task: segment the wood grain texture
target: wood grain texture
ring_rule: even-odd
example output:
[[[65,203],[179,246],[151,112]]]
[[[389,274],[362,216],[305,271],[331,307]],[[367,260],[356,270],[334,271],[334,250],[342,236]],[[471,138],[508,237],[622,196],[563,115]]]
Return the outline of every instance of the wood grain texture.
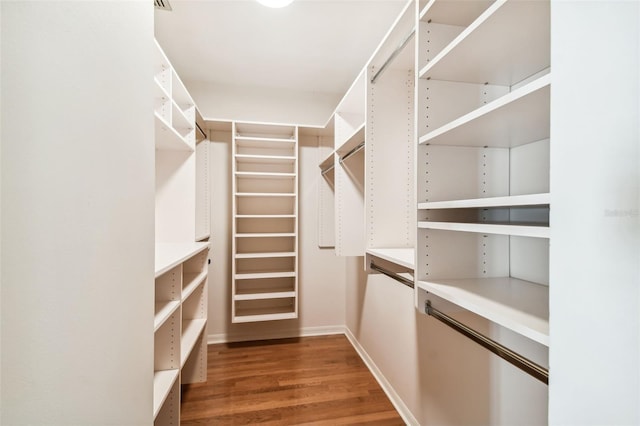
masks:
[[[405,425],[402,420],[372,375],[344,335],[333,335],[292,339],[208,345],[208,382],[186,385],[182,389],[181,425]]]

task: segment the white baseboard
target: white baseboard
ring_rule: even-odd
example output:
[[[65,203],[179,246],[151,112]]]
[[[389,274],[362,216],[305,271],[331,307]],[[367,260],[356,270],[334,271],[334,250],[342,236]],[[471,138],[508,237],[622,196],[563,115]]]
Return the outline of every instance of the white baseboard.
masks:
[[[407,425],[414,425],[419,426],[419,422],[415,418],[411,412],[390,384],[364,349],[353,335],[349,329],[345,327],[344,334],[358,353],[361,358],[381,387],[393,405]]]
[[[207,343],[212,344],[236,342],[260,340],[264,340],[290,338],[315,336],[337,334],[345,334],[345,327],[341,325],[337,326],[311,327],[300,329],[283,330],[278,332],[268,333],[261,332],[257,333],[228,334],[224,333],[218,334],[209,334],[207,337]]]

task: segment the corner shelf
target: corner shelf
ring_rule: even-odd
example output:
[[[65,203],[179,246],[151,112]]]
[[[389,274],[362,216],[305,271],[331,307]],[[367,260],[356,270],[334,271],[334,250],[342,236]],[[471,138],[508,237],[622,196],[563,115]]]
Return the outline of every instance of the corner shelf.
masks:
[[[411,248],[370,248],[366,250],[367,254],[374,256],[404,267],[410,270],[414,270],[415,258],[415,249]]]

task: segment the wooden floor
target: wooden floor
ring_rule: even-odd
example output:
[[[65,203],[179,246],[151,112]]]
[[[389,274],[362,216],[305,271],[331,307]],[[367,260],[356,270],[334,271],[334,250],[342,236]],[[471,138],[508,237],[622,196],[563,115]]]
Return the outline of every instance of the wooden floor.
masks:
[[[208,354],[208,379],[206,383],[187,385],[183,387],[181,418],[182,425],[403,425],[404,423],[374,378],[344,335],[332,335],[267,341],[209,345]]]

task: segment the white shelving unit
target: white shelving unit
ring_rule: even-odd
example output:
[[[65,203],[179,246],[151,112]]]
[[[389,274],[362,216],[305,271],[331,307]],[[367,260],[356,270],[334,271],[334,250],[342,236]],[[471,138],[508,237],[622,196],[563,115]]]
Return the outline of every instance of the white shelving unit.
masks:
[[[162,243],[156,245],[155,279],[154,356],[154,376],[153,389],[155,425],[180,425],[180,383],[206,382],[207,366],[206,335],[208,268],[207,262],[209,243]]]
[[[298,317],[298,130],[296,126],[271,125],[246,123],[233,123],[233,208],[232,323],[293,319]]]
[[[437,0],[420,3],[417,58],[419,65],[417,93],[417,187],[416,308],[424,312],[427,298],[437,304],[444,300],[547,348],[549,344],[549,229],[550,190],[549,179],[550,125],[550,22],[548,1],[449,2]]]

